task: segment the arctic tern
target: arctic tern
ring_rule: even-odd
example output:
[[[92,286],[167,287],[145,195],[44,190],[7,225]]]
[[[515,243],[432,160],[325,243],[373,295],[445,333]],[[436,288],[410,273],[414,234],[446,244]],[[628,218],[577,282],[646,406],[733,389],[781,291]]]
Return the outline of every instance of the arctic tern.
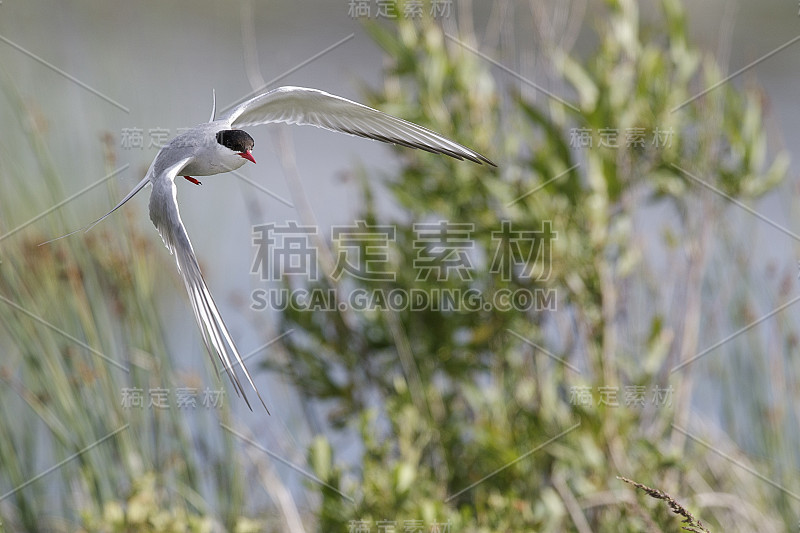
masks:
[[[89,230],[117,210],[148,184],[152,185],[149,207],[150,219],[159,232],[165,245],[175,257],[206,347],[213,360],[214,352],[218,356],[236,391],[252,409],[234,367],[239,365],[265,409],[269,412],[226,326],[202,275],[191,243],[180,216],[177,202],[175,179],[179,175],[198,185],[199,181],[193,176],[208,176],[236,170],[247,162],[256,162],[251,152],[254,146],[254,138],[239,128],[276,123],[307,125],[447,155],[457,159],[497,166],[484,156],[421,126],[338,96],[314,89],[286,86],[269,91],[242,103],[217,119],[215,100],[210,121],[199,125],[175,137],[158,152],[144,178],[112,210],[82,229]]]

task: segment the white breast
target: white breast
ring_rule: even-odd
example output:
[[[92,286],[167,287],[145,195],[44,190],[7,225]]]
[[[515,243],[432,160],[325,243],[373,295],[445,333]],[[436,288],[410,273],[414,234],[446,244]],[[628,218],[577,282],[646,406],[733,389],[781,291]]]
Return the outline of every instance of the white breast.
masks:
[[[181,174],[189,176],[207,176],[236,170],[245,164],[246,160],[233,151],[217,142],[215,133],[225,128],[217,123],[206,123],[198,126],[174,138],[164,150],[174,150],[194,155],[193,161],[182,170]]]

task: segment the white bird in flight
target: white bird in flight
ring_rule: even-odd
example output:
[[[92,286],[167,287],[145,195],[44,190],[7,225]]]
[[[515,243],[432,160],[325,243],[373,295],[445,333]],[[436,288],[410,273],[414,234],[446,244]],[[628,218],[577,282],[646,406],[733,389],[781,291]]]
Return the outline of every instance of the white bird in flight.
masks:
[[[175,257],[208,352],[218,356],[236,391],[252,409],[233,365],[239,365],[265,409],[269,412],[226,326],[202,275],[189,238],[180,216],[177,202],[175,177],[182,176],[196,185],[201,183],[192,176],[209,176],[238,169],[248,161],[256,163],[251,151],[255,143],[249,133],[237,128],[275,123],[308,125],[447,155],[460,160],[466,159],[481,164],[496,165],[482,155],[421,126],[338,96],[314,89],[288,86],[275,89],[248,100],[217,119],[215,103],[209,123],[201,124],[177,136],[159,151],[142,181],[109,212],[83,229],[88,231],[123,205],[148,184],[152,185],[149,207],[150,219],[158,230],[166,246]],[[71,235],[78,230],[48,242]]]

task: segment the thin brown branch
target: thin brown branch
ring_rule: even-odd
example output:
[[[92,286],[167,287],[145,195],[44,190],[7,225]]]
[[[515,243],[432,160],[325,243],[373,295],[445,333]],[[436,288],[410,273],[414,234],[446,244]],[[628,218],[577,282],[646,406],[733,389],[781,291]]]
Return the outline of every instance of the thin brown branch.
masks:
[[[673,513],[684,518],[682,529],[688,531],[695,533],[710,533],[710,531],[703,526],[701,522],[671,496],[659,490],[647,486],[624,477],[617,476],[617,479],[634,486],[642,490],[654,499],[665,501],[668,505]]]

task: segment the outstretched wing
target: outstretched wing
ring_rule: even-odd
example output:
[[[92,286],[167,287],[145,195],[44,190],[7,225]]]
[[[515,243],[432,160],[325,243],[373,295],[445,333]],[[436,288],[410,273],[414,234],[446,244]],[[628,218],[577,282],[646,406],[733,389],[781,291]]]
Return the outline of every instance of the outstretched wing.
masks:
[[[239,105],[223,118],[228,120],[232,127],[240,127],[273,123],[308,125],[419,149],[435,153],[445,154],[460,160],[466,159],[480,164],[485,163],[496,166],[492,161],[480,154],[421,126],[338,96],[314,89],[295,87],[281,87],[265,93]]]
[[[233,366],[239,365],[264,406],[267,409],[238,351],[204,280],[189,238],[179,214],[174,179],[183,168],[191,161],[193,157],[187,157],[154,174],[152,179],[153,187],[149,207],[151,220],[158,230],[166,246],[175,256],[178,268],[188,293],[195,317],[200,327],[205,345],[210,353],[216,353],[235,388],[243,397],[248,406],[252,409]]]

